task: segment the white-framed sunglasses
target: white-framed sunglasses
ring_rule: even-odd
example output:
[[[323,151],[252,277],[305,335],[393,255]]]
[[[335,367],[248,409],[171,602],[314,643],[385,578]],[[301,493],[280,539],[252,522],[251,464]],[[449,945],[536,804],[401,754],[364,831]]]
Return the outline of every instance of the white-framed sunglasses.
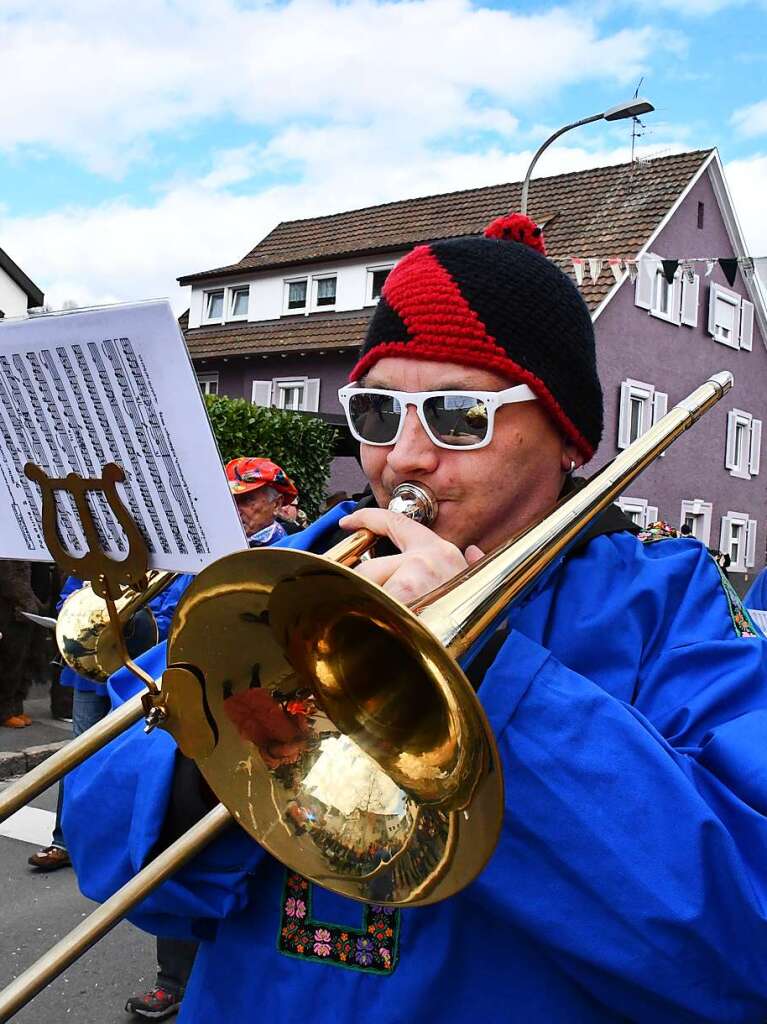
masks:
[[[451,391],[407,392],[384,389],[358,387],[352,383],[339,389],[339,399],[344,409],[352,435],[360,442],[376,446],[390,446],[396,443],[402,432],[408,406],[414,406],[424,430],[435,445],[447,449],[475,450],[487,446],[492,440],[495,411],[503,405],[536,400],[537,395],[526,385],[517,385],[501,391]]]

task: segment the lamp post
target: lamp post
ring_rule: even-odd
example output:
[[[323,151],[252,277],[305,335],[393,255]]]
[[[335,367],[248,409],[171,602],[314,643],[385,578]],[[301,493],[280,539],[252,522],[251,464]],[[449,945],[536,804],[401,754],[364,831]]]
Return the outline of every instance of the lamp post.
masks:
[[[559,137],[567,131],[598,120],[614,121],[636,116],[654,111],[654,106],[646,99],[636,97],[628,102],[612,107],[607,110],[566,125],[558,130],[545,140],[532,158],[523,181],[520,208],[522,215],[527,213],[528,194],[531,175],[538,160],[546,148]]]

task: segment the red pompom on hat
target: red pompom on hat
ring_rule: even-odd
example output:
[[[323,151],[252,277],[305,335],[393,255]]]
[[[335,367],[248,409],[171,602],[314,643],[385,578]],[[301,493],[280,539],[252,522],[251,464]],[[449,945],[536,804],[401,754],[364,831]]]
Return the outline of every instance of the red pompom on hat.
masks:
[[[576,445],[586,461],[591,458],[599,443],[603,428],[603,397],[597,373],[594,334],[590,313],[575,284],[545,254],[543,228],[526,216],[514,212],[494,220],[481,236],[453,238],[415,247],[389,273],[350,379],[357,382],[381,359],[391,356],[452,363],[494,371],[515,383],[527,383],[564,435]]]
[[[494,238],[511,241],[515,241],[529,246],[542,255],[547,255],[543,235],[543,226],[539,226],[528,216],[518,213],[512,213],[498,218],[491,222],[485,229],[483,233],[485,238]]]

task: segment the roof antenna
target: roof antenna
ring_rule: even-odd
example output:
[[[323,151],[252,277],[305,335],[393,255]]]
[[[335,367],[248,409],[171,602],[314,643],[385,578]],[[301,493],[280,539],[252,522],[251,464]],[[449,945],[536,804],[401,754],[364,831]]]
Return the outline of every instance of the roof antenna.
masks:
[[[636,140],[644,134],[645,125],[637,115],[631,118],[632,123],[631,146],[631,163],[633,164],[635,160],[635,156]],[[634,98],[638,97],[640,89],[644,80],[644,75],[640,79],[634,94]]]

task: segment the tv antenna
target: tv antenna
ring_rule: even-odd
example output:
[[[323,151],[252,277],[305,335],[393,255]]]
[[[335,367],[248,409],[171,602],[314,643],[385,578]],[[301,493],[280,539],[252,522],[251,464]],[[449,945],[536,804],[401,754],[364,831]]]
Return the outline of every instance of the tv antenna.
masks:
[[[636,141],[643,136],[646,126],[637,115],[631,118],[632,123],[631,144],[631,163],[633,164],[635,160],[635,155]],[[639,81],[634,94],[634,98],[638,97],[640,89],[644,80],[644,76],[642,76]]]

